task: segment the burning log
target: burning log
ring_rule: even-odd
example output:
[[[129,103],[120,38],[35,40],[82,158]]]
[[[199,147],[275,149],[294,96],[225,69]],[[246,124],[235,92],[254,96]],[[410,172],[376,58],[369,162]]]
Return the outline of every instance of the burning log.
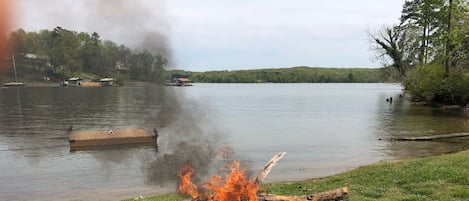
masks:
[[[203,185],[208,191],[204,193],[200,193],[196,185],[191,182],[190,178],[193,172],[192,168],[189,166],[184,166],[178,175],[181,180],[181,185],[179,188],[179,193],[191,195],[192,199],[183,201],[229,201],[233,200],[250,201],[316,201],[339,200],[343,199],[348,193],[347,187],[345,187],[329,191],[311,195],[297,196],[288,196],[260,194],[258,192],[260,185],[276,164],[287,152],[279,152],[267,163],[257,176],[254,181],[249,180],[245,177],[244,170],[239,170],[239,161],[234,161],[233,164],[227,164],[231,171],[227,174],[225,180],[220,176],[212,176],[209,182]]]

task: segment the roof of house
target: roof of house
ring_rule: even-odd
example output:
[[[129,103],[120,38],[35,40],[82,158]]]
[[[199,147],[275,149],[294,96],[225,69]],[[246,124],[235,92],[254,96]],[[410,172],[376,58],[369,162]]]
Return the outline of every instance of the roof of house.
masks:
[[[68,81],[74,81],[83,80],[81,78],[77,77],[71,77],[73,78],[69,78]]]
[[[176,78],[177,80],[185,82],[189,82],[191,80],[187,78]]]
[[[99,80],[102,82],[105,82],[116,81],[116,79],[112,78],[104,78]]]

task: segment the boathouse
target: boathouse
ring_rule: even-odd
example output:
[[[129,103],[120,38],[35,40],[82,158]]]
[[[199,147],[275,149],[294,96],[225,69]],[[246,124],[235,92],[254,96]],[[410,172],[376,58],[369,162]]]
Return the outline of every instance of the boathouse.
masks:
[[[186,78],[175,78],[174,81],[175,85],[178,86],[192,86],[192,83],[190,79]]]

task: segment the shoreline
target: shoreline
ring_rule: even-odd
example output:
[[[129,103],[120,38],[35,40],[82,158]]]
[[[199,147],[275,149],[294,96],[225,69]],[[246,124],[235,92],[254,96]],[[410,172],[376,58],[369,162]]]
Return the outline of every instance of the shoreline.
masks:
[[[469,150],[462,150],[462,151],[431,156],[410,158],[405,159],[387,160],[361,166],[328,176],[317,178],[309,178],[299,181],[285,181],[263,184],[261,188],[272,194],[283,195],[301,195],[322,192],[345,186],[349,186],[350,192],[348,196],[350,200],[377,199],[374,195],[369,195],[369,192],[386,195],[378,198],[390,197],[390,200],[403,199],[408,197],[412,197],[414,192],[410,189],[410,195],[393,192],[401,189],[388,189],[390,193],[383,191],[382,187],[388,185],[392,186],[396,185],[395,182],[399,183],[404,181],[417,186],[416,188],[428,188],[427,183],[434,185],[440,185],[431,180],[437,180],[440,182],[441,178],[434,177],[442,177],[451,180],[451,175],[442,175],[432,176],[440,171],[448,171],[454,169],[463,168],[469,172],[464,164],[460,165],[459,161],[468,161],[469,157]],[[176,192],[171,193],[159,194],[137,200],[158,201],[163,201],[165,196],[177,196]],[[442,200],[440,199],[425,199],[424,195],[430,198],[441,196],[438,192],[424,192],[418,197],[425,200]],[[462,193],[453,196],[465,199],[469,198],[469,189],[465,188]],[[430,174],[428,179],[420,176],[417,174]],[[417,175],[417,176],[408,176],[416,178],[409,178],[401,174]],[[406,189],[405,185],[398,185],[394,187]],[[129,197],[123,200],[133,200],[139,197]],[[406,168],[406,173],[401,170]],[[351,197],[357,197],[360,199],[354,199]],[[453,173],[459,171],[449,171]],[[429,172],[427,169],[434,170]],[[421,185],[419,186],[420,183],[426,183]],[[376,189],[368,189],[370,188],[378,188]],[[458,165],[463,167],[457,167]]]
[[[23,87],[68,87],[66,86],[62,86],[61,83],[62,82],[43,81],[33,81],[29,82],[24,82],[27,84],[24,86],[20,86]],[[155,83],[150,82],[132,81],[130,82],[125,82],[125,85],[122,86],[131,87],[137,87],[156,86],[163,86],[163,85]],[[97,81],[98,85],[86,85],[80,87],[101,87]],[[3,86],[0,88],[18,88],[16,87],[7,87]],[[115,87],[117,86],[112,86]]]

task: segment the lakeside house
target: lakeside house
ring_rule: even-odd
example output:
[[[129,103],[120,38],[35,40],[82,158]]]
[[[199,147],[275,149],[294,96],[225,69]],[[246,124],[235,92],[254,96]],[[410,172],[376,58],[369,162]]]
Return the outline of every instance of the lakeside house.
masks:
[[[192,86],[192,83],[190,79],[186,78],[175,78],[174,81],[175,85],[178,86]]]

